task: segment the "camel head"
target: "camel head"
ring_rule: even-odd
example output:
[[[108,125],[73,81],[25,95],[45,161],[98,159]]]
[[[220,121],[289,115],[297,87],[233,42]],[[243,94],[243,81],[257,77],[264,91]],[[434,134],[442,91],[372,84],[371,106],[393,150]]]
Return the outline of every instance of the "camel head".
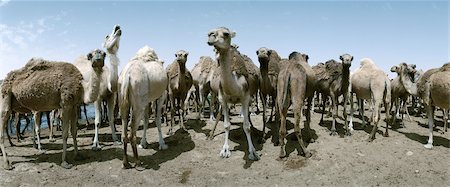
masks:
[[[348,54],[344,54],[340,56],[340,60],[341,60],[343,65],[347,67],[350,67],[351,65],[352,60],[353,62],[353,56],[352,56]]]
[[[266,65],[266,67],[269,62],[270,60],[270,55],[272,52],[271,50],[265,47],[263,47],[259,48],[256,52],[257,56],[258,56],[258,60],[260,63],[260,65]]]
[[[303,54],[295,51],[293,52],[289,55],[289,60],[294,60],[303,62],[308,63],[309,56],[305,54]]]
[[[92,66],[95,71],[97,72],[101,72],[104,65],[105,57],[106,57],[106,53],[99,49],[95,49],[86,55],[88,60],[91,62],[92,62]]]
[[[407,91],[409,93],[415,95],[417,94],[417,87],[415,81],[416,81],[415,76],[417,71],[416,70],[416,65],[414,64],[408,64],[403,62],[396,66],[394,66],[391,68],[391,72],[396,72],[400,78],[400,80],[403,85]]]
[[[107,51],[109,54],[116,54],[119,48],[120,38],[122,33],[121,29],[119,25],[115,25],[113,28],[112,32],[111,34],[106,36],[103,45],[104,49],[105,47]]]
[[[187,57],[189,53],[183,50],[181,50],[175,53],[176,60],[175,58],[175,60],[180,66],[181,67],[185,67],[185,64],[187,60]]]
[[[212,29],[208,34],[208,45],[213,46],[219,52],[223,50],[227,50],[231,48],[231,38],[235,37],[236,33],[229,30],[228,28],[224,27],[218,27],[220,28]]]

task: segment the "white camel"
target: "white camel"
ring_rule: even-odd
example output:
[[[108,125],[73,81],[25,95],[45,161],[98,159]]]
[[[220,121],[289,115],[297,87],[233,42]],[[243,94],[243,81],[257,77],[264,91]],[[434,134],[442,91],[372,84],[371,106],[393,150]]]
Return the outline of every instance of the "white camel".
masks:
[[[163,139],[161,129],[161,113],[162,103],[160,98],[165,91],[168,85],[168,78],[166,72],[163,67],[163,61],[159,59],[153,49],[147,46],[143,46],[125,67],[122,72],[119,79],[119,107],[123,129],[122,135],[123,145],[123,168],[132,168],[128,161],[127,152],[127,147],[128,141],[131,141],[131,145],[133,150],[133,154],[136,160],[136,169],[140,169],[141,163],[138,157],[137,146],[136,131],[141,120],[144,120],[144,133],[143,138],[147,137],[145,133],[148,126],[148,107],[150,102],[155,101],[156,107],[156,113],[155,122],[158,128],[159,138],[159,149],[166,149],[168,148]],[[131,112],[131,122],[130,120],[131,134],[128,138],[128,118]]]
[[[100,85],[100,91],[99,98],[94,102],[95,110],[95,133],[93,141],[92,150],[101,150],[98,138],[98,133],[99,127],[101,123],[102,117],[102,102],[105,100],[107,104],[107,108],[109,125],[111,128],[113,141],[117,144],[121,144],[116,134],[116,130],[114,122],[114,110],[117,94],[118,68],[120,62],[117,56],[117,52],[119,48],[120,38],[122,33],[121,29],[119,25],[115,25],[111,34],[106,36],[103,46],[106,50],[109,60],[111,67],[104,66],[103,68],[102,77]]]

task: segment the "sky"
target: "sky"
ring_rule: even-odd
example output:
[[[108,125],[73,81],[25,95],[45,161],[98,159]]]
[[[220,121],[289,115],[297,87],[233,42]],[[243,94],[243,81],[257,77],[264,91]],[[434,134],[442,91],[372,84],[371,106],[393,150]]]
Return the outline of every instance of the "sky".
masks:
[[[355,56],[350,70],[355,70],[360,64],[360,59],[367,57],[373,59],[378,66],[388,73],[391,67],[402,62],[413,63],[423,70],[442,66],[445,62],[450,62],[449,31],[449,14],[450,4],[446,1],[263,1],[69,1],[36,1],[0,0],[0,79],[4,78],[9,71],[23,67],[31,57],[40,57],[50,60],[72,62],[79,56],[87,54],[91,49],[102,48],[102,43],[106,35],[110,34],[115,24],[119,24],[123,31],[118,56],[121,61],[119,72],[139,49],[145,45],[152,47],[161,59],[165,60],[165,67],[174,60],[176,51],[184,50],[189,52],[187,66],[190,70],[198,61],[201,55],[214,57],[213,47],[207,45],[207,32],[222,25],[236,32],[236,37],[232,39],[242,53],[248,55],[258,67],[256,50],[263,46],[275,50],[285,59],[293,50],[308,54],[312,65],[332,59],[339,59],[340,55],[347,53]]]

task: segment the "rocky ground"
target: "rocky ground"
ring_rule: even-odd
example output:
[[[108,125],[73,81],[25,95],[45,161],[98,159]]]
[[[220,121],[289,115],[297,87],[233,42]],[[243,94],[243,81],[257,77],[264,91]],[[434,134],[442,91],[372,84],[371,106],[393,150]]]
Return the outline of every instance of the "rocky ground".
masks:
[[[122,170],[122,145],[113,145],[109,127],[105,126],[100,129],[100,141],[104,144],[101,151],[90,150],[94,131],[90,128],[81,128],[78,133],[78,138],[81,160],[73,160],[73,147],[69,147],[68,160],[75,165],[71,170],[60,167],[62,148],[61,131],[57,132],[56,142],[52,143],[48,141],[48,130],[44,129],[41,135],[44,152],[40,152],[34,149],[30,136],[20,143],[13,139],[17,146],[13,147],[6,147],[14,169],[10,171],[0,170],[0,186],[357,186],[450,186],[450,162],[447,158],[450,154],[449,133],[443,134],[437,131],[444,128],[438,114],[434,147],[431,151],[422,147],[427,140],[427,132],[426,119],[419,117],[413,117],[413,121],[404,120],[405,128],[400,128],[396,125],[389,129],[390,137],[384,137],[380,134],[385,128],[384,114],[375,140],[369,144],[366,140],[372,126],[361,128],[359,115],[355,121],[355,130],[350,137],[343,137],[343,119],[337,119],[339,136],[329,136],[332,118],[325,118],[325,124],[319,125],[320,113],[314,112],[312,118],[313,135],[317,140],[313,143],[307,143],[307,147],[312,153],[312,158],[306,158],[297,154],[298,145],[292,129],[292,123],[288,123],[287,151],[288,158],[278,159],[280,146],[274,146],[270,136],[264,144],[257,141],[262,133],[262,114],[251,116],[255,129],[251,129],[255,146],[261,155],[261,160],[255,162],[247,160],[247,144],[242,128],[242,119],[237,115],[232,116],[232,129],[230,134],[232,155],[229,159],[221,159],[218,154],[224,142],[223,126],[220,121],[214,140],[206,140],[213,125],[208,119],[195,120],[195,113],[189,113],[187,122],[188,131],[179,130],[179,126],[174,127],[177,131],[171,136],[165,135],[165,140],[170,148],[161,152],[158,148],[156,127],[152,126],[148,134],[149,148],[137,150],[146,168],[143,172],[135,169]],[[167,132],[169,128],[164,125],[163,132]],[[117,129],[121,132],[122,127],[118,124]],[[132,156],[131,147],[127,155]],[[142,128],[138,133],[139,138],[142,134]],[[69,146],[73,141],[69,137]],[[293,121],[291,114],[288,120]]]

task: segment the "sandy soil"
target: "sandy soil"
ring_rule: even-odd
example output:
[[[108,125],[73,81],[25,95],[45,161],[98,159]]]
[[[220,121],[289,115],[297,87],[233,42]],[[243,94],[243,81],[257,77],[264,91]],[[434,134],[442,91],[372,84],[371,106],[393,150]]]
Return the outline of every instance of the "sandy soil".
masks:
[[[385,128],[386,123],[382,121],[375,140],[370,144],[365,141],[372,126],[362,129],[360,125],[361,119],[355,119],[355,131],[351,137],[342,137],[342,119],[338,120],[338,129],[340,136],[329,136],[331,118],[325,118],[325,125],[319,125],[320,113],[312,113],[312,128],[317,139],[314,143],[306,144],[313,155],[310,159],[297,154],[297,140],[293,134],[292,123],[289,123],[289,135],[287,139],[287,158],[277,160],[280,147],[274,146],[270,137],[264,144],[259,144],[257,140],[261,135],[262,123],[262,114],[251,117],[256,129],[251,129],[255,146],[261,155],[261,160],[253,162],[246,159],[247,143],[241,126],[243,119],[234,114],[232,118],[231,142],[232,156],[226,160],[217,156],[224,142],[223,126],[220,122],[216,132],[216,137],[212,140],[205,140],[213,124],[204,118],[195,121],[193,112],[188,117],[188,131],[184,132],[176,126],[176,133],[172,136],[166,136],[165,141],[169,146],[169,150],[159,151],[158,148],[156,127],[152,126],[147,137],[150,144],[149,149],[138,149],[140,157],[147,168],[143,171],[134,169],[122,170],[122,146],[113,144],[109,127],[105,126],[101,128],[100,140],[104,146],[102,151],[91,151],[93,129],[80,128],[78,138],[80,153],[84,160],[74,161],[71,146],[68,152],[68,160],[76,166],[68,170],[60,167],[62,148],[61,132],[57,132],[57,141],[50,144],[47,138],[48,130],[42,130],[44,154],[34,149],[30,137],[15,147],[6,147],[14,168],[10,171],[0,170],[0,186],[186,186],[345,186],[450,186],[450,162],[447,158],[450,154],[449,133],[443,134],[436,132],[443,127],[439,114],[435,137],[435,147],[429,151],[422,146],[427,140],[426,118],[413,117],[413,121],[404,120],[406,128],[394,127],[390,129],[390,137],[384,137],[380,134]],[[169,128],[164,126],[162,132],[167,132]],[[120,132],[122,127],[120,125],[116,127]],[[132,156],[131,147],[128,154]],[[68,142],[72,146],[72,138]],[[142,135],[141,128],[138,137]]]

